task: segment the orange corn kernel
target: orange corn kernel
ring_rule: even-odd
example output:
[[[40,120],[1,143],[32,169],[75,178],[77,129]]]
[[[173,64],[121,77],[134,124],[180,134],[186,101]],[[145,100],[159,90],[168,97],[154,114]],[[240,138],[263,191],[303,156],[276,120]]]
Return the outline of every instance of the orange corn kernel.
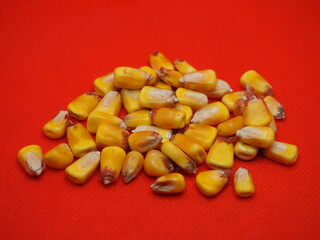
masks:
[[[137,132],[130,135],[128,139],[128,142],[131,150],[136,151],[143,153],[155,148],[159,147],[160,144],[162,140],[162,138],[160,134],[156,132],[152,131],[144,131],[140,132]]]
[[[166,174],[170,173],[174,168],[172,164],[168,158],[160,151],[158,150],[149,150],[145,158],[144,165],[144,169],[145,173],[149,176],[155,177],[159,177]]]
[[[154,125],[164,128],[171,129],[179,129],[184,127],[186,122],[186,119],[185,112],[177,109],[169,108],[154,108],[151,112],[151,120]]]

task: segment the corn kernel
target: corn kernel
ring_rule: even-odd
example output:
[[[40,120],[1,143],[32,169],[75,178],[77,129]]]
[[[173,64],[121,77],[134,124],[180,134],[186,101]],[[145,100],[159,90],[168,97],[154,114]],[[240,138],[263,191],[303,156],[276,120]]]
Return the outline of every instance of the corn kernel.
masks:
[[[137,126],[144,125],[152,125],[151,121],[150,112],[149,110],[140,110],[133,112],[126,115],[123,119],[123,120],[127,127],[132,128],[139,127]]]
[[[108,74],[107,74],[98,78],[94,80],[94,88],[97,93],[102,97],[107,93],[111,91],[114,91],[118,89],[114,86],[114,76],[113,72]]]
[[[167,174],[162,176],[157,179],[151,186],[152,190],[158,193],[163,194],[173,194],[182,193],[185,189],[185,182],[184,177],[182,174],[178,173],[169,173]]]
[[[269,125],[267,126],[269,127],[276,133],[277,132],[277,128],[275,119],[273,116],[272,119]]]
[[[73,125],[72,125],[67,128],[67,136],[68,144],[72,151],[74,156],[78,158],[83,156],[84,155],[88,152],[96,149],[96,144],[89,132],[84,127],[82,124],[78,123]]]
[[[168,69],[174,69],[174,68],[173,64],[160,52],[156,51],[151,54],[150,55],[150,66],[155,70],[157,70],[161,68],[162,67]]]
[[[197,71],[194,67],[187,62],[187,61],[179,59],[177,59],[174,61],[174,65],[177,70],[181,73],[184,74],[193,72]]]
[[[160,69],[156,71],[159,78],[163,81],[169,85],[177,88],[181,86],[180,79],[183,75],[179,72],[171,69],[167,69],[162,67]]]
[[[192,110],[196,110],[208,104],[208,98],[205,94],[191,90],[183,88],[178,88],[175,92],[180,104],[186,105],[192,108]]]
[[[88,116],[89,114],[95,107],[98,104],[99,100],[98,94],[94,92],[88,92],[84,94],[83,94],[76,98],[70,103],[69,104],[67,108],[70,113],[71,116],[78,120],[85,120]]]
[[[127,128],[126,124],[118,117],[107,113],[95,111],[94,111],[90,113],[87,120],[87,129],[90,133],[94,134],[98,131],[97,130],[101,123],[106,122],[113,125],[118,126],[125,129]]]
[[[155,126],[142,125],[137,127],[131,132],[151,131],[153,131],[159,133],[162,137],[162,142],[164,142],[170,139],[172,135],[172,130],[168,129],[162,128]]]
[[[114,85],[119,88],[132,89],[140,89],[144,86],[149,84],[150,82],[154,80],[154,77],[150,74],[142,70],[136,68],[128,67],[118,67],[114,69]]]
[[[245,125],[250,126],[268,126],[272,120],[272,116],[267,106],[262,99],[252,99],[254,100],[250,100],[244,108],[243,111],[243,121]]]
[[[65,172],[68,179],[72,182],[76,184],[83,184],[91,177],[98,166],[100,161],[100,152],[98,151],[93,151],[88,153],[87,153],[83,156],[74,162],[65,169]]]
[[[110,91],[105,95],[97,105],[93,111],[107,113],[111,115],[118,116],[121,110],[121,97],[118,91]]]
[[[193,115],[193,111],[192,110],[189,106],[181,104],[175,104],[173,108],[179,110],[184,111],[186,116],[186,120],[185,123],[188,124],[190,122]]]
[[[255,158],[258,152],[258,148],[244,143],[240,141],[238,141],[234,147],[234,152],[237,157],[242,160],[251,160]]]
[[[228,138],[218,137],[214,142],[209,151],[208,155],[206,159],[206,163],[208,167],[213,169],[228,168],[228,169],[233,167],[234,163],[234,157],[233,144],[232,139]]]
[[[224,171],[220,170],[208,170],[210,171],[206,171],[199,173],[196,177],[196,185],[200,192],[204,195],[208,197],[211,197],[219,193],[224,187],[227,183],[228,181],[228,177],[226,173]]]
[[[110,146],[104,148],[101,153],[100,170],[101,178],[102,182],[106,185],[108,185],[115,182],[117,179],[120,173],[124,163],[126,157],[126,153],[125,152],[122,148],[115,146]]]
[[[189,137],[201,145],[205,150],[209,150],[212,144],[216,137],[217,133],[217,129],[214,127],[202,124],[189,124],[184,130],[183,134]]]
[[[164,128],[171,129],[179,129],[184,127],[186,122],[186,119],[185,112],[177,109],[169,108],[153,108],[151,112],[151,120],[154,125]]]
[[[145,173],[149,176],[155,177],[159,177],[166,174],[170,173],[174,168],[172,164],[168,158],[161,152],[158,150],[150,150],[147,154],[144,163],[144,169]]]
[[[238,130],[244,127],[243,121],[243,117],[241,116],[237,116],[219,124],[217,127],[217,134],[220,136],[231,136],[236,134],[237,130]]]
[[[159,81],[159,79],[155,70],[152,68],[148,66],[143,66],[139,68],[139,69],[144,71],[151,75],[152,75],[153,79],[152,77],[152,80],[149,81],[148,85],[152,86],[156,84],[155,83]]]
[[[217,81],[215,89],[211,91],[207,92],[202,92],[209,98],[221,98],[225,95],[229,93],[233,92],[233,91],[230,86],[226,81],[219,79],[217,79]]]
[[[297,159],[298,153],[298,151],[297,146],[283,142],[275,141],[270,148],[263,151],[263,155],[269,159],[270,159],[278,163],[286,165],[291,165],[295,163]]]
[[[142,168],[144,164],[144,159],[143,155],[139,152],[135,151],[130,151],[127,155],[125,159],[124,164],[122,170],[122,176],[125,183],[127,183],[131,181],[138,175]]]
[[[268,108],[273,116],[277,119],[284,119],[285,117],[285,113],[283,105],[272,96],[267,96],[262,100],[267,104]]]
[[[190,158],[179,148],[173,143],[169,141],[165,142],[164,142],[161,147],[161,152],[174,162],[187,173],[191,174],[192,173],[196,173],[197,171],[197,167],[195,162]]]
[[[256,95],[272,95],[273,93],[273,89],[272,87],[260,74],[253,70],[249,70],[242,75],[240,79],[240,85],[244,88],[246,88],[248,83],[250,86],[254,91]]]
[[[229,112],[233,112],[233,110],[238,99],[239,99],[245,96],[245,91],[238,91],[240,92],[235,92],[229,93],[223,96],[221,100],[222,103],[228,108]]]
[[[67,111],[59,111],[54,117],[45,124],[43,128],[44,134],[48,137],[52,139],[57,139],[61,138],[65,135],[66,131],[69,121],[69,112]]]
[[[193,123],[200,123],[209,125],[213,125],[218,124],[225,121],[229,119],[230,115],[228,110],[226,106],[220,102],[215,102],[207,105],[201,108],[200,108],[195,112],[193,117],[191,121]]]
[[[179,81],[180,81],[182,87],[189,89],[198,91],[202,92],[206,92],[211,91],[215,89],[217,80],[216,75],[214,71],[210,69],[206,70],[205,70],[188,73],[183,76]]]
[[[173,107],[174,105],[178,100],[175,95],[173,91],[147,86],[143,87],[140,93],[140,97],[139,98],[141,107],[151,108],[160,107]]]
[[[37,177],[41,175],[45,169],[45,164],[43,160],[43,155],[41,147],[37,145],[28,145],[30,146],[26,146],[19,150],[18,155],[18,160],[21,165],[26,172],[31,176],[33,176]]]
[[[234,178],[234,185],[236,193],[239,197],[249,197],[253,195],[255,191],[255,189],[252,177],[250,173],[247,169],[243,168],[239,168],[236,172]]]
[[[72,152],[68,145],[65,143],[61,143],[47,152],[44,156],[44,161],[46,165],[47,166],[51,168],[58,169],[63,169],[70,165],[73,161],[74,157]]]
[[[241,141],[248,144],[252,146],[264,148],[269,148],[273,145],[275,135],[274,131],[270,128],[265,126],[247,126],[237,131],[236,135],[240,138]]]
[[[168,84],[162,81],[158,81],[154,86],[154,87],[163,89],[167,90],[172,91],[172,87]]]
[[[140,99],[139,101],[140,95],[140,90],[122,89],[121,90],[121,97],[123,105],[127,112],[130,113],[137,111],[142,109],[142,107],[140,105]]]
[[[159,147],[160,144],[162,140],[162,138],[160,134],[156,132],[152,131],[143,131],[141,132],[137,132],[130,135],[128,139],[129,147],[130,145],[131,150],[137,151],[143,153],[155,148]]]

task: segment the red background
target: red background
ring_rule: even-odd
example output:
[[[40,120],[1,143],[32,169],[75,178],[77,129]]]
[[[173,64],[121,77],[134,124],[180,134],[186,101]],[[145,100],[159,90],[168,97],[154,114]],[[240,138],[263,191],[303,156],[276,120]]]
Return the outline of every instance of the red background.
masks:
[[[0,4],[0,80],[1,118],[0,231],[0,239],[263,239],[320,239],[319,179],[319,106],[320,50],[319,46],[320,26],[320,2],[316,0],[246,1],[144,1],[131,0],[123,1],[68,1],[2,0]],[[162,51],[169,59],[183,58],[199,69],[213,68],[221,79],[227,80],[235,90],[240,90],[239,77],[247,70],[254,69],[261,73],[274,87],[276,97],[284,104],[287,116],[286,120],[278,122],[277,139],[299,146],[299,158],[293,167],[283,166],[262,158],[249,162],[236,161],[235,168],[242,166],[251,170],[256,186],[256,195],[249,199],[240,199],[235,195],[231,180],[219,195],[213,198],[206,198],[199,193],[195,186],[195,177],[187,176],[187,190],[180,196],[160,196],[153,193],[148,186],[155,180],[142,175],[126,186],[120,178],[116,184],[106,187],[98,180],[98,170],[84,186],[74,185],[65,178],[64,172],[49,169],[38,179],[30,178],[17,163],[16,154],[21,147],[31,144],[40,144],[45,152],[58,143],[43,137],[42,125],[59,110],[64,109],[71,100],[90,89],[95,78],[111,71],[118,65],[138,67],[148,64],[148,55],[155,50]],[[200,171],[208,169],[203,164]]]

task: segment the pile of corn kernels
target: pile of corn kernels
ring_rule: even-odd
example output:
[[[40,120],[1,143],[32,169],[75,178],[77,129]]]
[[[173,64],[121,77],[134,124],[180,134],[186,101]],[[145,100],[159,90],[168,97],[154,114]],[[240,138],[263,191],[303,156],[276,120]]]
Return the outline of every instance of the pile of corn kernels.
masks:
[[[185,188],[184,176],[180,172],[188,174],[196,174],[198,165],[205,163],[211,170],[201,172],[196,175],[196,186],[202,194],[209,197],[214,196],[222,190],[230,178],[227,169],[232,169],[234,164],[234,156],[243,161],[253,160],[261,149],[264,156],[280,164],[291,165],[296,161],[298,153],[297,146],[275,140],[276,124],[275,120],[285,118],[283,105],[273,97],[273,88],[260,74],[253,70],[245,72],[240,78],[240,84],[245,90],[234,93],[228,83],[217,78],[215,72],[211,69],[198,71],[185,60],[175,60],[173,65],[161,52],[155,52],[150,55],[150,66],[144,66],[138,69],[130,67],[117,67],[113,72],[94,80],[94,92],[88,92],[74,99],[65,110],[60,111],[43,126],[44,135],[52,139],[59,139],[67,135],[67,143],[61,143],[43,155],[41,147],[37,145],[30,145],[21,149],[18,154],[18,161],[30,176],[40,176],[47,166],[54,169],[64,169],[68,179],[75,184],[84,184],[92,175],[100,163],[100,178],[104,185],[115,183],[121,172],[124,182],[129,183],[143,170],[149,177],[158,177],[151,187],[155,192],[163,194],[174,194],[183,192]],[[234,188],[239,197],[248,197],[254,194],[255,189],[251,173],[246,168],[239,168],[234,175]],[[122,119],[118,117],[123,105],[128,114]],[[81,123],[73,123],[71,119],[86,120],[86,126]]]

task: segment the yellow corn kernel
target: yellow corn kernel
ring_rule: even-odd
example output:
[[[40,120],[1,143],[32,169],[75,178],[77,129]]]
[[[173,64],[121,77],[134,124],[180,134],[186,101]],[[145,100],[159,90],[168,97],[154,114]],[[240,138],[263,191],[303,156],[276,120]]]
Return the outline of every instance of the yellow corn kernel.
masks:
[[[277,132],[277,128],[275,119],[273,116],[272,119],[269,125],[267,126],[269,127],[276,133]]]
[[[98,104],[99,100],[98,94],[94,92],[88,92],[84,94],[83,94],[76,98],[70,103],[69,104],[67,108],[70,113],[71,116],[78,120],[85,120],[88,116],[89,114],[95,107]]]
[[[160,69],[156,71],[159,78],[163,81],[169,85],[177,88],[181,86],[179,79],[182,78],[183,75],[179,72],[172,69],[168,69],[161,67]]]
[[[191,174],[192,173],[196,173],[197,171],[197,167],[195,162],[190,158],[178,147],[173,143],[169,141],[165,142],[164,142],[161,147],[161,152],[174,162],[187,173]]]
[[[96,141],[97,145],[99,148],[103,148],[109,146],[116,146],[121,147],[126,150],[127,148],[128,150],[128,138],[130,134],[127,130],[117,126],[112,125],[108,123],[104,122],[103,124],[102,122],[98,128],[96,135]]]
[[[262,99],[252,99],[254,100],[250,100],[244,108],[243,111],[243,121],[244,125],[251,126],[268,126],[272,120],[273,117],[269,110],[267,106]]]
[[[243,121],[243,117],[241,116],[237,116],[219,124],[217,127],[217,132],[218,136],[231,136],[236,134],[237,130],[238,130],[244,127]]]
[[[297,159],[298,153],[298,151],[297,146],[283,142],[275,141],[274,142],[270,148],[263,151],[263,155],[269,159],[281,164],[287,165],[291,165],[295,163]]]
[[[97,105],[93,111],[107,113],[111,115],[118,116],[121,110],[121,97],[118,91],[110,91],[105,95]]]
[[[121,92],[120,92],[123,105],[127,112],[130,113],[137,111],[142,109],[142,107],[140,105],[140,99],[139,101],[140,94],[140,90],[122,89],[121,88]]]
[[[204,162],[206,158],[207,155],[205,151],[202,146],[193,140],[189,137],[183,134],[179,133],[177,133],[172,137],[171,141],[175,144],[193,160],[196,164],[200,164]]]
[[[104,148],[101,153],[100,168],[101,179],[104,184],[107,185],[114,183],[117,179],[120,173],[125,161],[126,155],[125,151],[121,148],[116,146],[110,146]]]
[[[150,62],[150,66],[155,70],[157,70],[161,68],[162,67],[168,69],[174,69],[174,68],[173,64],[160,52],[156,51],[151,54],[150,55],[150,59],[149,57]]]
[[[193,72],[197,71],[194,67],[187,62],[187,61],[179,59],[177,59],[174,61],[174,65],[177,70],[181,73],[184,74]]]
[[[185,112],[177,109],[169,108],[153,108],[151,112],[151,120],[154,125],[164,128],[171,129],[179,129],[184,127],[186,122],[186,119]]]
[[[152,86],[156,84],[155,83],[159,81],[159,79],[155,70],[152,68],[148,66],[143,66],[139,68],[139,69],[144,71],[153,76],[152,80],[149,81],[148,85]]]
[[[200,123],[209,125],[213,125],[218,124],[225,121],[229,119],[230,115],[228,110],[226,106],[220,102],[215,102],[207,105],[201,108],[200,108],[195,112],[193,117],[191,121],[193,123]]]
[[[285,117],[285,113],[283,105],[272,96],[267,96],[262,100],[267,104],[268,108],[273,116],[277,119],[284,119]]]
[[[173,108],[176,109],[180,110],[185,112],[186,118],[186,124],[188,124],[190,122],[193,115],[193,111],[192,111],[191,107],[187,106],[188,105],[179,104],[175,104]]]
[[[169,173],[160,177],[151,185],[151,189],[157,193],[164,194],[173,194],[182,193],[185,189],[185,182],[184,177],[182,174],[178,173]]]
[[[249,70],[242,75],[240,79],[240,85],[245,89],[247,88],[247,84],[250,84],[250,86],[254,91],[256,95],[272,95],[273,93],[273,89],[272,87],[260,74],[253,70]]]
[[[107,74],[98,78],[94,80],[94,88],[97,93],[102,97],[107,93],[111,91],[114,91],[118,89],[114,86],[114,76],[113,72],[108,74]]]
[[[141,107],[151,108],[160,107],[173,107],[174,105],[178,100],[175,95],[173,91],[171,91],[154,87],[148,86],[144,86],[141,91],[139,98]]]
[[[95,134],[97,131],[97,130],[101,123],[106,122],[113,125],[121,127],[126,129],[127,127],[123,121],[119,117],[102,112],[94,111],[90,113],[87,120],[87,130],[91,133]]]
[[[211,197],[219,193],[224,187],[227,183],[228,181],[228,177],[226,173],[222,170],[208,170],[210,171],[206,171],[199,173],[196,177],[196,185],[200,192],[204,195],[208,197]]]
[[[144,164],[144,159],[143,155],[139,152],[135,151],[130,151],[127,155],[125,159],[124,164],[122,170],[122,176],[125,183],[127,183],[134,179],[139,173],[141,170]]]
[[[136,151],[143,153],[155,148],[159,147],[160,144],[162,140],[162,138],[160,134],[156,132],[152,131],[143,131],[141,132],[137,132],[130,135],[128,139],[129,147],[130,145],[131,150]]]
[[[234,185],[236,194],[240,197],[249,197],[253,195],[255,191],[255,189],[252,177],[250,173],[247,169],[243,168],[239,168],[236,172],[234,178]]]
[[[69,123],[69,112],[67,111],[59,111],[54,117],[45,124],[43,128],[44,134],[48,137],[52,139],[57,139],[61,138],[65,135],[68,123]]]
[[[215,169],[226,168],[228,169],[233,167],[234,163],[234,153],[232,139],[228,138],[218,137],[214,142],[209,151],[206,161],[207,166],[210,168]]]
[[[217,135],[217,129],[214,127],[202,124],[189,124],[184,130],[183,134],[189,137],[201,145],[205,150],[209,150],[211,146]]]
[[[233,92],[233,91],[230,86],[226,81],[219,79],[217,79],[217,81],[215,89],[211,91],[207,92],[202,92],[209,98],[221,98],[225,95],[229,93]]]
[[[196,110],[208,104],[208,98],[205,94],[191,90],[184,88],[178,88],[175,92],[180,104],[186,105],[192,108],[192,110]]]
[[[83,184],[91,177],[98,166],[100,161],[100,152],[98,151],[93,151],[86,154],[74,162],[65,169],[65,172],[68,179],[72,182],[76,184]]]
[[[274,131],[270,128],[265,126],[247,126],[237,131],[236,135],[240,138],[241,141],[248,144],[252,146],[264,148],[270,148],[272,145],[274,141],[275,135]]]
[[[131,132],[151,131],[152,131],[156,132],[160,134],[162,138],[162,142],[164,142],[170,139],[172,135],[172,130],[168,129],[162,128],[155,126],[142,125],[137,127]]]
[[[83,156],[84,155],[88,152],[96,149],[96,144],[89,132],[86,129],[82,124],[78,123],[73,125],[72,125],[67,128],[67,136],[68,144],[72,151],[74,156],[78,158]]]
[[[44,161],[48,167],[56,169],[63,169],[70,165],[73,161],[74,157],[72,152],[68,145],[65,143],[61,143],[47,152],[44,156]]]
[[[198,91],[202,92],[206,92],[214,90],[216,86],[217,80],[215,71],[208,69],[209,70],[205,70],[188,73],[186,74],[179,80],[182,86],[183,87],[189,89]]]
[[[245,96],[245,91],[238,91],[240,92],[235,92],[229,93],[223,96],[221,100],[222,103],[228,108],[229,112],[232,112],[238,99],[239,99]]]
[[[26,146],[19,150],[18,155],[18,160],[21,165],[26,172],[31,176],[33,176],[37,177],[41,175],[45,169],[45,164],[43,160],[43,155],[41,147],[37,145],[28,145],[30,146]]]
[[[237,157],[242,160],[251,160],[255,158],[258,152],[258,147],[255,147],[244,143],[240,141],[238,141],[234,147],[234,152]]]
[[[140,110],[133,112],[126,115],[123,119],[123,120],[127,127],[132,128],[139,127],[137,126],[144,125],[152,125],[151,121],[150,112],[149,110]]]
[[[144,86],[149,84],[150,82],[154,80],[152,75],[142,70],[136,68],[128,67],[118,67],[114,69],[114,85],[119,88],[132,89],[140,89]]]
[[[153,177],[159,177],[163,175],[167,174],[173,170],[174,168],[172,164],[168,158],[161,152],[158,150],[150,150],[147,154],[144,163],[144,170],[147,175]]]
[[[172,91],[172,87],[168,84],[162,81],[158,81],[154,86],[154,87],[167,90]]]

